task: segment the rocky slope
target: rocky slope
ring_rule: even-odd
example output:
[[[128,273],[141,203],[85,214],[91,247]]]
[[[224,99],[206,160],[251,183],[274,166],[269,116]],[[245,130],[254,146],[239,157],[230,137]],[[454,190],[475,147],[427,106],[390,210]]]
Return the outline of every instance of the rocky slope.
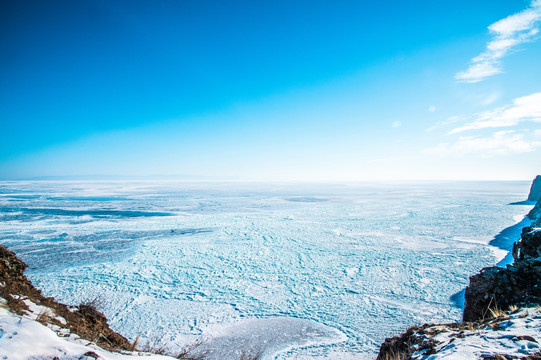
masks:
[[[128,340],[114,331],[108,326],[106,317],[91,304],[82,304],[76,308],[72,308],[57,302],[52,298],[43,296],[40,290],[36,289],[23,273],[27,265],[3,245],[0,245],[0,297],[5,299],[10,310],[19,315],[25,315],[34,307],[43,308],[43,314],[36,319],[43,324],[51,324],[65,328],[83,338],[94,342],[105,349],[117,349],[128,350],[132,346]]]
[[[514,359],[541,359],[540,342],[541,344],[541,296],[541,176],[537,176],[532,185],[528,199],[538,202],[528,215],[534,221],[532,225],[523,229],[520,241],[514,244],[512,251],[514,262],[504,268],[492,267],[482,269],[480,273],[470,277],[470,283],[465,292],[465,302],[462,324],[433,324],[410,328],[400,336],[386,339],[380,349],[377,360],[405,359],[491,359],[495,360]]]

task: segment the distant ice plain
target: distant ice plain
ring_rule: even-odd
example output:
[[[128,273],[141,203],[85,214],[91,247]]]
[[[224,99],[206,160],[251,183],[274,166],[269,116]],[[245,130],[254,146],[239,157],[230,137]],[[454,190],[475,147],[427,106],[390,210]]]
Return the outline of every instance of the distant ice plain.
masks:
[[[483,267],[496,264],[504,253],[488,244],[499,232],[522,220],[531,205],[508,205],[526,199],[529,182],[472,182],[401,184],[295,185],[279,184],[142,182],[72,182],[0,182],[0,242],[14,251],[30,265],[27,274],[44,293],[68,304],[77,304],[98,297],[112,327],[132,340],[141,335],[144,342],[167,346],[174,354],[190,343],[205,342],[193,352],[207,353],[210,359],[232,359],[251,354],[260,354],[267,359],[366,359],[374,355],[385,337],[399,333],[409,326],[426,322],[459,321],[462,311],[452,297],[467,285],[468,277]]]

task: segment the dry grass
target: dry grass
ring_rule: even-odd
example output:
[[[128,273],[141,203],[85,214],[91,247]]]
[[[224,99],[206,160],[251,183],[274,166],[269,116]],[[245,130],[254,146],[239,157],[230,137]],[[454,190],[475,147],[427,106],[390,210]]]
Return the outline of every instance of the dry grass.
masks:
[[[493,360],[508,360],[508,358],[504,356],[497,354],[492,356],[488,359]]]
[[[140,340],[140,336],[136,336],[135,340],[131,343],[129,349],[127,350],[132,351],[136,351]]]
[[[9,309],[9,307],[7,301],[3,298],[0,297],[0,308]]]
[[[142,351],[151,353],[159,355],[171,355],[168,351],[167,347],[165,344],[161,344],[161,337],[157,335],[152,336],[154,337],[149,338],[147,342],[139,349]]]
[[[483,315],[483,319],[481,320],[489,319],[488,317],[487,319],[487,314],[490,314],[491,318],[498,318],[496,319],[505,318],[509,318],[509,317],[506,311],[502,310],[498,305],[494,297],[492,297]]]
[[[489,308],[489,312],[493,318],[508,318],[508,314],[503,310],[496,306]]]
[[[204,344],[204,340],[199,339],[198,340],[190,344],[184,346],[180,353],[176,356],[178,359],[185,360],[200,360],[204,359],[207,354],[205,353],[196,356],[194,355],[190,355],[190,353],[192,353],[199,347],[203,344]]]
[[[153,354],[162,355],[168,355],[166,346],[158,344],[147,344],[141,349],[145,352],[148,352]]]
[[[407,355],[404,353],[393,351],[389,352],[391,353],[387,353],[379,360],[405,360],[407,359]]]
[[[52,318],[52,314],[50,310],[48,309],[43,309],[38,315],[36,319],[36,321],[42,324],[46,324],[50,323]]]
[[[82,305],[90,307],[94,310],[96,310],[100,311],[104,306],[105,300],[102,295],[97,295],[91,298],[88,298],[80,304]]]

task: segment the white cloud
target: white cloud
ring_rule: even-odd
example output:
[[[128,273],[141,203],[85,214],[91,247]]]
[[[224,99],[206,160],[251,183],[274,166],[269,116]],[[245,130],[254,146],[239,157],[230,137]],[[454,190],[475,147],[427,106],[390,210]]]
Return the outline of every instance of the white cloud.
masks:
[[[473,130],[486,128],[509,127],[524,121],[541,122],[541,92],[514,99],[512,105],[502,107],[483,112],[476,115],[474,121],[454,129],[449,132],[449,134],[457,133],[469,130]]]
[[[472,83],[481,81],[488,77],[498,74],[502,73],[502,71],[499,67],[497,61],[488,59],[483,61],[477,62],[474,59],[473,63],[466,71],[457,73],[455,77],[458,81]]]
[[[433,153],[447,155],[463,156],[469,154],[476,153],[483,156],[488,157],[499,155],[503,155],[532,152],[537,148],[541,146],[541,142],[537,141],[531,141],[524,139],[524,135],[511,130],[501,131],[493,133],[490,137],[474,136],[466,136],[460,137],[453,143],[443,143],[433,148],[424,150],[427,153]]]
[[[401,126],[403,124],[399,121],[395,121],[392,123],[392,127],[395,128],[397,128]]]
[[[490,76],[501,73],[500,59],[506,55],[514,47],[522,43],[535,39],[539,32],[539,24],[541,20],[541,0],[534,0],[530,7],[516,14],[511,15],[492,24],[488,28],[490,32],[494,34],[494,38],[488,43],[484,52],[478,56],[472,59],[472,63],[467,70],[457,73],[455,77],[458,81],[472,83],[481,81]]]
[[[502,95],[501,92],[494,92],[486,96],[481,100],[480,104],[484,106],[487,106],[491,104],[500,99]]]
[[[432,105],[430,107],[429,105],[428,111],[431,112],[435,112],[437,110],[436,106]]]

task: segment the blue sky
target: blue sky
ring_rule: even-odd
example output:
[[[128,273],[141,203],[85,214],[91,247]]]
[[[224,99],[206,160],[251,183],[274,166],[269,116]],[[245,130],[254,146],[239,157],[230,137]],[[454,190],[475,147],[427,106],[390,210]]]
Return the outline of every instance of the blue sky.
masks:
[[[0,179],[16,179],[49,176],[146,176],[173,175],[220,179],[287,181],[338,181],[456,179],[529,179],[541,171],[541,1],[398,1],[376,2],[352,1],[230,1],[4,1],[0,2]]]

